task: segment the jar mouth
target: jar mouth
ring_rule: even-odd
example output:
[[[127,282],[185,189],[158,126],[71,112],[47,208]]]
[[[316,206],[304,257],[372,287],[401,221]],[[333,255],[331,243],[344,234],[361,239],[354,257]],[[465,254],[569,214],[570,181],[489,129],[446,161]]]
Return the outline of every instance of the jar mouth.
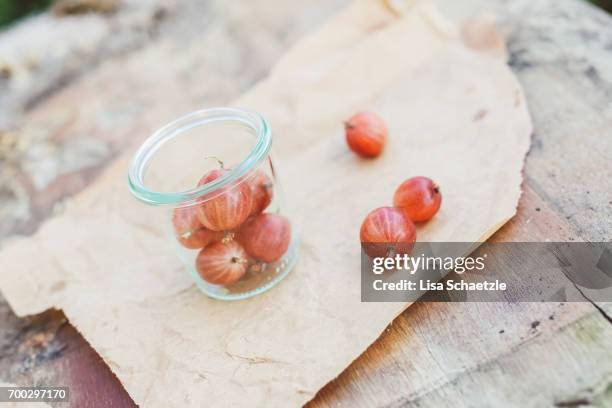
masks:
[[[266,120],[258,113],[238,108],[220,107],[199,110],[185,115],[165,125],[152,134],[136,152],[131,162],[128,172],[128,183],[131,193],[140,200],[148,204],[157,205],[187,206],[194,203],[198,198],[211,193],[241,178],[260,163],[269,154],[271,147],[271,130]],[[247,127],[254,132],[256,139],[254,146],[246,158],[219,177],[210,182],[192,189],[174,192],[156,191],[147,187],[144,182],[144,175],[147,168],[155,154],[165,143],[188,131],[198,127],[221,122],[238,124]]]

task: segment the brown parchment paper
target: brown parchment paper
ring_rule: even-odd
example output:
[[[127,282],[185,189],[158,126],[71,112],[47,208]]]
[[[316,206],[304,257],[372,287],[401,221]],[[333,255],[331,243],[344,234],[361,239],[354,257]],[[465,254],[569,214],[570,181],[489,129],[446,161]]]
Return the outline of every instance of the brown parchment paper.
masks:
[[[48,221],[35,236],[14,243],[0,254],[1,289],[17,315],[30,315],[53,307],[61,309],[111,367],[136,402],[144,407],[189,406],[298,406],[306,402],[371,344],[407,303],[360,303],[360,248],[357,231],[364,216],[374,208],[390,204],[395,186],[412,175],[427,175],[437,180],[443,189],[443,205],[436,218],[418,230],[419,241],[482,241],[514,215],[520,192],[522,166],[532,128],[521,88],[506,64],[503,44],[489,23],[475,21],[466,29],[455,28],[426,3],[412,3],[399,17],[378,1],[357,1],[289,51],[269,76],[234,104],[260,111],[270,120],[286,196],[301,223],[301,254],[297,268],[278,287],[254,299],[232,303],[211,300],[197,291],[165,239],[161,220],[130,196],[125,182],[129,153],[119,160],[94,185],[71,202],[64,214]],[[387,119],[391,134],[385,153],[376,160],[360,160],[346,149],[341,122],[358,109],[373,109]]]

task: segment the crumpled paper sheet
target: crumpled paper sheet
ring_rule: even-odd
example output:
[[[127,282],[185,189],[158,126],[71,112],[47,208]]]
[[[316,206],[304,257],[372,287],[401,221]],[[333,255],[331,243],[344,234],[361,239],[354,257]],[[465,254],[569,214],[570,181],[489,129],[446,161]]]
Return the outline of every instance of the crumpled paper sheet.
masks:
[[[399,17],[381,2],[358,0],[287,53],[268,78],[234,104],[260,111],[271,121],[286,194],[302,224],[300,260],[295,270],[278,287],[254,299],[232,303],[212,300],[199,293],[166,242],[158,209],[148,210],[128,194],[125,177],[130,154],[119,160],[89,189],[74,199],[64,214],[48,221],[35,236],[19,241],[0,253],[1,289],[17,314],[29,316],[52,307],[61,309],[111,367],[138,405],[149,407],[184,406],[297,406],[306,402],[364,351],[408,304],[360,302],[360,264],[359,225],[366,214],[375,207],[390,205],[395,186],[412,175],[426,175],[440,182],[444,199],[439,215],[418,230],[419,241],[483,241],[514,215],[520,194],[521,170],[532,128],[521,87],[505,63],[503,44],[490,24],[476,20],[460,30],[449,23],[426,3],[415,3]],[[376,160],[361,160],[346,149],[341,121],[359,109],[372,109],[386,118],[391,132],[385,153]]]

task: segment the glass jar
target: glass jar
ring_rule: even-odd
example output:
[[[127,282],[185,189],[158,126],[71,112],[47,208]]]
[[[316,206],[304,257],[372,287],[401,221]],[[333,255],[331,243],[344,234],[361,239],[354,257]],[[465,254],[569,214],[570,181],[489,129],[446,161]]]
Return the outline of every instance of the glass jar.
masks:
[[[155,132],[138,150],[130,166],[128,180],[131,193],[146,204],[163,207],[164,211],[157,211],[151,222],[163,222],[171,243],[198,286],[204,293],[214,298],[226,300],[244,299],[266,291],[283,279],[293,267],[297,256],[296,231],[286,211],[278,173],[270,153],[272,141],[270,126],[258,113],[232,108],[213,108],[193,112],[170,123]]]

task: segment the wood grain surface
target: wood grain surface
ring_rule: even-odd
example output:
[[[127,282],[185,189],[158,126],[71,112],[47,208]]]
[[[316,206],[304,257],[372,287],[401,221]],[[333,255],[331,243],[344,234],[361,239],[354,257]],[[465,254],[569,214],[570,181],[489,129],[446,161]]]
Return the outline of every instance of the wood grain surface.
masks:
[[[260,0],[248,2],[199,1],[207,23],[203,28],[193,19],[194,9],[174,9],[160,29],[162,34],[137,50],[103,61],[29,109],[20,127],[0,134],[3,140],[23,148],[0,151],[3,169],[0,179],[1,209],[0,229],[5,241],[15,234],[31,234],[45,218],[62,209],[62,200],[86,187],[117,152],[143,139],[151,129],[192,107],[227,103],[263,76],[292,41],[336,11],[345,1],[293,1]],[[492,406],[576,407],[586,405],[612,406],[612,306],[586,301],[582,303],[416,303],[396,319],[375,343],[334,381],[321,390],[310,406],[378,407],[421,406],[487,407]],[[500,241],[586,240],[611,241],[612,221],[612,18],[580,1],[440,0],[441,8],[452,16],[466,16],[487,9],[497,12],[509,45],[510,63],[525,88],[535,127],[532,146],[525,165],[524,193],[516,217],[491,238]],[[25,385],[65,385],[70,387],[73,407],[126,407],[135,405],[110,371],[74,328],[56,311],[25,319],[16,319],[4,301],[0,303],[0,380]]]

